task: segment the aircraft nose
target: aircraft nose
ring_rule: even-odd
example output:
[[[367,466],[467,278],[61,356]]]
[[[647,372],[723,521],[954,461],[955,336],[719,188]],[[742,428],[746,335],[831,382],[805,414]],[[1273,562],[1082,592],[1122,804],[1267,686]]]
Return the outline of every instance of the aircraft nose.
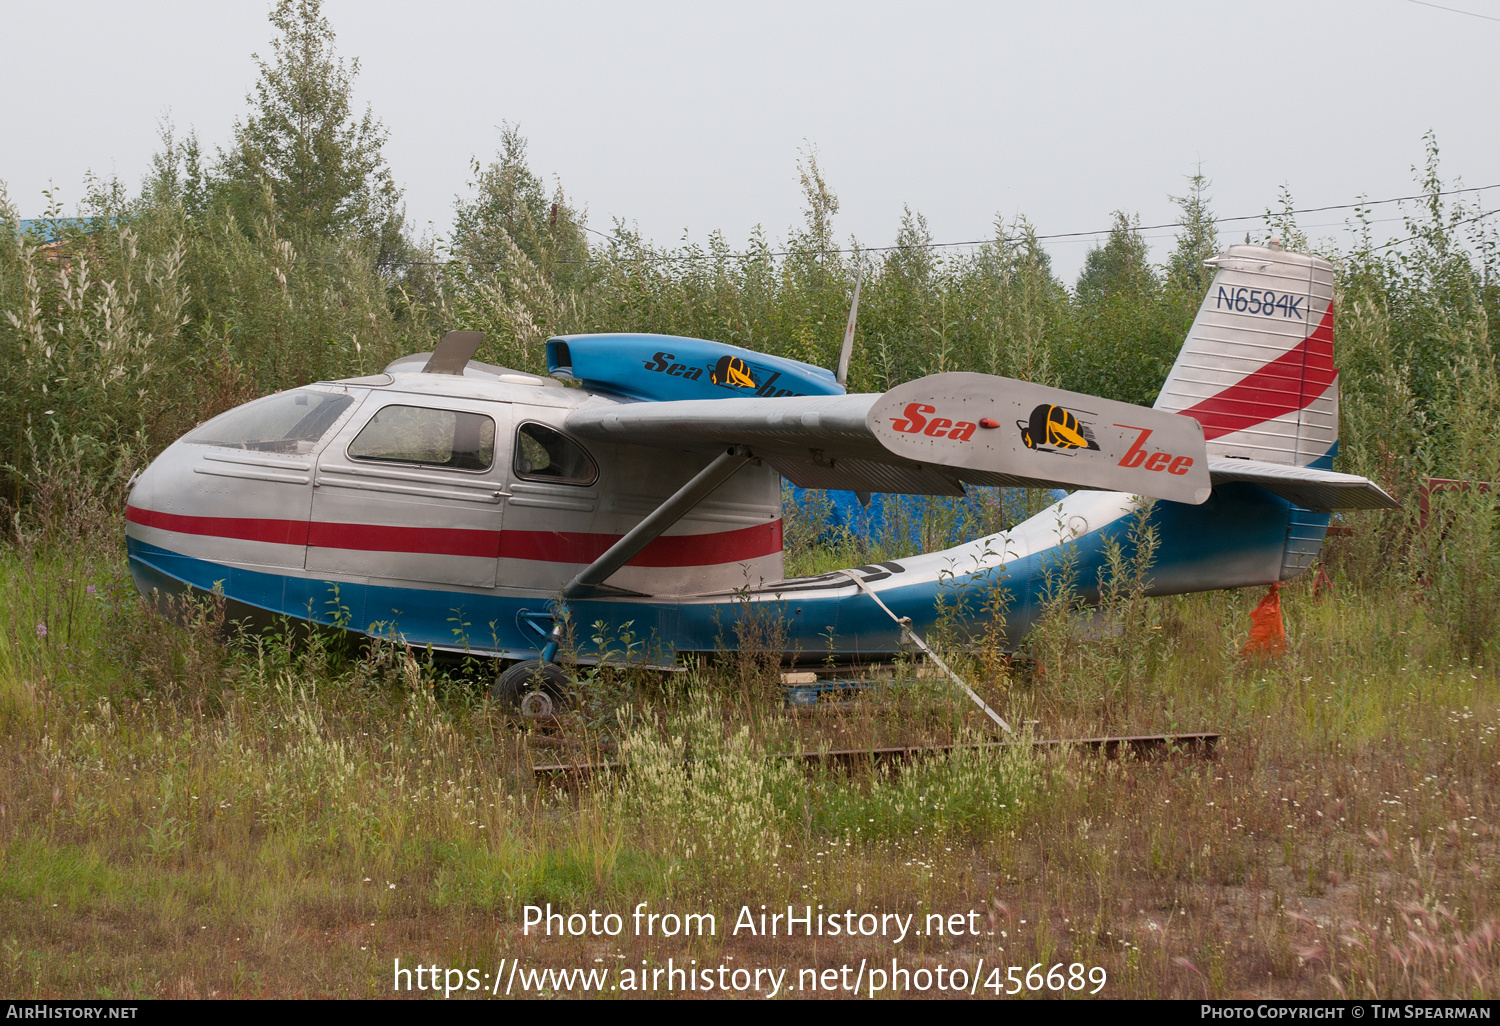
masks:
[[[135,470],[127,484],[127,507],[154,508],[161,475],[159,467],[165,452],[144,468]]]

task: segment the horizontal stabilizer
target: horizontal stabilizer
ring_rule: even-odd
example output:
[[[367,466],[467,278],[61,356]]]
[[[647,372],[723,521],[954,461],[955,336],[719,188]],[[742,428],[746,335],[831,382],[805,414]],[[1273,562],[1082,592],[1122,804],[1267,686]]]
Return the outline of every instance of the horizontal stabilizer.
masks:
[[[956,372],[929,376],[898,386],[874,401],[867,415],[869,430],[890,452],[910,460],[958,470],[967,481],[977,474],[1129,493],[1191,504],[1205,502],[1211,491],[1202,426],[1191,418],[1028,382],[975,373]]]
[[[1246,482],[1255,484],[1298,505],[1319,512],[1397,508],[1399,504],[1377,485],[1363,477],[1304,467],[1296,467],[1247,459],[1229,458],[1214,458],[1209,461],[1209,471],[1215,486],[1232,482]]]

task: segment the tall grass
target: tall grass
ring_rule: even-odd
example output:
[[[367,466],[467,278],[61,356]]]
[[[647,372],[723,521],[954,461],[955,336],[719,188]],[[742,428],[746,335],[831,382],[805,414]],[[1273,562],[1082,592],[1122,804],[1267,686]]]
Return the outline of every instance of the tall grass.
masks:
[[[903,213],[894,250],[876,255],[836,238],[837,197],[810,153],[800,162],[806,217],[785,235],[662,249],[619,226],[593,245],[565,195],[544,193],[513,130],[493,165],[477,165],[454,239],[428,245],[306,231],[278,212],[273,191],[219,202],[171,136],[142,191],[91,180],[76,222],[52,204],[45,235],[22,233],[17,208],[0,194],[0,493],[7,511],[0,608],[0,986],[11,994],[198,995],[381,994],[390,958],[493,967],[498,957],[556,958],[558,950],[511,929],[528,902],[627,912],[639,900],[689,911],[792,902],[907,911],[982,911],[988,933],[973,941],[925,938],[900,953],[924,964],[957,957],[1106,965],[1113,995],[1493,995],[1500,878],[1495,874],[1500,570],[1494,514],[1500,388],[1493,337],[1495,239],[1476,209],[1446,199],[1432,141],[1403,243],[1324,252],[1336,264],[1345,470],[1370,475],[1403,501],[1399,513],[1344,518],[1324,557],[1335,588],[1316,599],[1306,579],[1286,589],[1289,653],[1275,662],[1240,658],[1252,596],[1227,592],[1144,601],[1153,545],[1143,521],[1097,582],[1058,577],[1025,673],[1000,628],[955,662],[1008,718],[1056,737],[1215,728],[1229,737],[1216,761],[1151,764],[973,747],[895,770],[789,762],[776,754],[977,741],[982,724],[969,704],[907,665],[858,701],[791,718],[779,709],[773,623],[725,640],[738,654],[674,679],[606,668],[580,680],[584,711],[551,734],[512,721],[485,700],[483,681],[380,642],[352,653],[283,632],[224,641],[223,607],[210,598],[164,618],[141,606],[122,568],[120,506],[128,476],[192,424],[271,389],[374,370],[456,327],[487,331],[485,360],[540,371],[544,338],[566,331],[657,331],[706,337],[832,366],[856,276],[865,282],[851,386],[872,391],[934,371],[977,369],[1149,404],[1202,298],[1201,256],[1213,247],[1204,181],[1181,201],[1187,223],[1168,267],[1152,268],[1126,214],[1075,284],[1060,282],[1028,221],[997,222],[993,240],[964,253],[935,248],[920,213]],[[901,556],[1001,528],[1022,512],[977,494],[969,501],[893,499],[877,529],[833,531],[817,497],[788,508],[789,562],[803,573]],[[721,937],[678,949],[648,939],[566,949],[567,958],[660,959],[674,953],[825,966],[871,953],[852,944],[733,943]],[[626,765],[625,774],[578,788],[533,779],[532,763],[604,754]],[[1432,476],[1463,481],[1420,511],[1420,484]],[[1077,590],[1098,589],[1102,604],[1080,631]],[[1265,229],[1303,246],[1294,220],[1273,211]]]
[[[173,622],[110,590],[118,553],[101,544],[85,550],[10,550],[0,606],[0,984],[20,996],[385,994],[392,957],[493,970],[501,956],[548,964],[733,957],[734,965],[832,965],[890,954],[857,940],[765,941],[724,936],[739,906],[791,904],[924,914],[976,911],[985,931],[978,938],[918,938],[895,953],[907,964],[1082,962],[1108,969],[1110,996],[1493,996],[1500,894],[1494,872],[1497,703],[1493,665],[1462,656],[1432,603],[1395,585],[1376,589],[1336,573],[1336,592],[1315,601],[1305,581],[1286,589],[1290,652],[1275,662],[1239,658],[1251,596],[1220,592],[1151,602],[1155,624],[1136,620],[1128,567],[1107,608],[1126,622],[1084,657],[1028,679],[964,667],[989,700],[1050,736],[1215,728],[1227,736],[1215,761],[1111,762],[1076,754],[970,748],[904,766],[838,768],[773,758],[776,753],[980,740],[978,717],[937,680],[893,681],[856,703],[791,718],[770,701],[776,666],[730,660],[667,682],[639,672],[612,693],[613,713],[547,733],[511,721],[485,701],[483,686],[386,644],[349,654],[268,634],[224,648],[212,602]],[[561,910],[715,912],[722,927],[715,938],[545,942],[519,933],[522,906],[549,902]],[[533,779],[529,764],[610,753],[626,770],[583,785]],[[1150,673],[1141,668],[1138,644],[1155,646]]]

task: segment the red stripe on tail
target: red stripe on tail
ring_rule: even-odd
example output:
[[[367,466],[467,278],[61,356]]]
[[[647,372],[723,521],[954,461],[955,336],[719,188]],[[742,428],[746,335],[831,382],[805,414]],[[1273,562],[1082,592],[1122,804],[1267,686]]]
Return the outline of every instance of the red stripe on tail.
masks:
[[[1331,303],[1318,327],[1300,344],[1227,389],[1181,412],[1198,420],[1203,426],[1205,440],[1210,440],[1266,422],[1282,415],[1307,408],[1333,384],[1338,374],[1333,364],[1333,307]]]

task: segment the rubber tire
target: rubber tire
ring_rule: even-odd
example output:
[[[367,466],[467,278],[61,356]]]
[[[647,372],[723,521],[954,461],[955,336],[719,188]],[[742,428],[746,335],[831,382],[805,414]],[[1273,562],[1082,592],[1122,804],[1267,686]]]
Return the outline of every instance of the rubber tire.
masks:
[[[538,660],[527,660],[512,665],[497,676],[491,688],[491,698],[519,713],[534,715],[543,715],[560,711],[568,707],[572,681],[564,670],[555,663],[543,663]]]

